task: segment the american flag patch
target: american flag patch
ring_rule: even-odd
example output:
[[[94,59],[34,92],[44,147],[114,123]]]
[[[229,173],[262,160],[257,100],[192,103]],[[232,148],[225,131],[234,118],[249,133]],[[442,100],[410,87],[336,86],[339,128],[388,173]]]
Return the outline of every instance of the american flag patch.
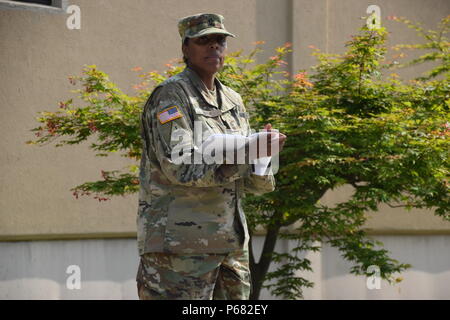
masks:
[[[161,124],[163,124],[178,118],[182,117],[182,115],[179,111],[177,106],[172,106],[160,112],[157,116]]]

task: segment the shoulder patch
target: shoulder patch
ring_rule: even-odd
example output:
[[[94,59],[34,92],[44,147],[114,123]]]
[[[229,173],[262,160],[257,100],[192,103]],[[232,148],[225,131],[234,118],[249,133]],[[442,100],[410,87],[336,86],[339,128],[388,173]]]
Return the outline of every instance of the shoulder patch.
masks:
[[[162,125],[163,124],[182,117],[183,116],[179,111],[178,107],[174,105],[174,106],[169,107],[158,113],[157,117]]]

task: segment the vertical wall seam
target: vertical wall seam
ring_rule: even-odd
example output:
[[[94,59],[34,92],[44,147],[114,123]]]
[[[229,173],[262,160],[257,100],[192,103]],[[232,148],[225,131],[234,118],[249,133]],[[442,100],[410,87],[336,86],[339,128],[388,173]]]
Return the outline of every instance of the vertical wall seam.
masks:
[[[325,18],[326,22],[325,20],[326,27],[325,28],[326,46],[326,52],[328,55],[329,51],[329,0],[326,0]]]
[[[291,49],[293,50],[288,56],[287,60],[288,66],[288,71],[290,75],[291,79],[294,72],[294,68],[293,63],[294,62],[293,55],[295,54],[294,49],[294,0],[288,0],[288,7],[291,13],[287,15],[288,19],[287,23],[288,27],[287,29],[288,31],[287,39],[292,45]]]

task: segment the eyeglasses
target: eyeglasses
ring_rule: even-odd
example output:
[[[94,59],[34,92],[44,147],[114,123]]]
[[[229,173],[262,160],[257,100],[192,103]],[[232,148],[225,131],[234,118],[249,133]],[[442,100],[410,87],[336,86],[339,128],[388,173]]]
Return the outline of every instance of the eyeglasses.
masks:
[[[200,45],[206,45],[211,43],[215,43],[217,41],[218,44],[222,46],[226,46],[226,36],[224,35],[210,35],[212,36],[204,35],[206,36],[202,36],[195,38],[192,39],[195,44]]]

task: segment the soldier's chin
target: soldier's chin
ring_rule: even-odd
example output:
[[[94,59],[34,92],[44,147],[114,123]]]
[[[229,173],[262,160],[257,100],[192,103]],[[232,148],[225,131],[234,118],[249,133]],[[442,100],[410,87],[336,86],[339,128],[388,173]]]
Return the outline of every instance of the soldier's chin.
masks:
[[[216,65],[220,66],[221,62],[221,59],[217,57],[208,57],[204,59],[205,63],[205,64],[210,65]]]
[[[219,63],[208,63],[205,65],[205,69],[206,69],[211,72],[218,72],[220,70],[221,66],[221,64]]]

